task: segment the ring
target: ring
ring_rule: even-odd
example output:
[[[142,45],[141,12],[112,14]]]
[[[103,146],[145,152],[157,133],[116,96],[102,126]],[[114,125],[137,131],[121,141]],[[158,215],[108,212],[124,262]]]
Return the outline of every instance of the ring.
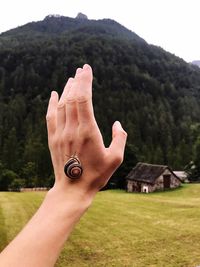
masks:
[[[80,178],[81,174],[82,176],[83,169],[81,165],[81,163],[77,156],[71,156],[67,162],[66,163],[64,167],[64,171],[67,177],[69,177],[71,179],[76,179]]]

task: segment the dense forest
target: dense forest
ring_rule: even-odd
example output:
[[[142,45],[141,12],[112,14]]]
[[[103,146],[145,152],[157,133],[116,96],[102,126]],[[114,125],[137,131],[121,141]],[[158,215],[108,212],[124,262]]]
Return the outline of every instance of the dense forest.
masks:
[[[198,180],[198,175],[200,168],[198,161],[200,154],[200,68],[192,65],[158,47],[150,45],[136,34],[111,19],[95,20],[72,18],[60,16],[47,16],[43,21],[33,22],[1,34],[0,39],[0,190],[22,186],[50,186],[53,182],[52,166],[48,149],[45,116],[51,90],[56,90],[61,93],[67,78],[74,75],[75,69],[85,63],[89,63],[94,71],[93,98],[96,118],[107,146],[111,139],[111,125],[116,120],[120,121],[128,133],[128,142],[126,148],[124,162],[110,181],[110,186],[122,187],[124,183],[124,178],[137,161],[142,161],[159,164],[166,164],[177,170],[187,168],[191,175],[191,179]]]

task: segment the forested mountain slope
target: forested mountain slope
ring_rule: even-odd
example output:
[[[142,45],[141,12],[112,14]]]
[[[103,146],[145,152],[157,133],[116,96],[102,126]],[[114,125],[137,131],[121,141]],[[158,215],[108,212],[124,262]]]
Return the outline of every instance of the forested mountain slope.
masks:
[[[119,171],[114,175],[121,177],[135,164],[136,160],[146,161],[152,163],[160,163],[169,164],[172,168],[181,169],[195,157],[196,142],[199,134],[200,110],[200,69],[165,51],[161,48],[150,45],[137,35],[116,22],[108,19],[100,20],[75,19],[66,17],[54,16],[48,16],[42,21],[29,23],[0,35],[0,172],[7,171],[12,171],[25,180],[26,186],[48,184],[52,171],[47,144],[45,116],[48,100],[51,90],[57,90],[60,94],[68,76],[74,75],[75,69],[85,63],[89,63],[93,67],[94,73],[93,92],[96,118],[104,136],[106,146],[111,140],[111,125],[116,120],[120,120],[128,133],[128,144],[124,163]]]

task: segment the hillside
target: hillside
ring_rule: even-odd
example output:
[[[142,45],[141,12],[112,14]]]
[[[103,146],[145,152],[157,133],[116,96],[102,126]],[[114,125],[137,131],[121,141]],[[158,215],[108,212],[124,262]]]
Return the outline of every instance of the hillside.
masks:
[[[111,125],[114,120],[120,120],[129,134],[124,164],[113,178],[123,178],[138,160],[153,163],[160,163],[169,164],[172,168],[181,169],[195,157],[196,141],[199,135],[200,111],[200,68],[189,64],[158,47],[150,45],[136,34],[114,21],[109,19],[98,20],[76,19],[59,16],[48,16],[42,21],[29,23],[0,35],[0,163],[0,174],[4,170],[14,171],[12,178],[24,178],[26,186],[39,185],[48,185],[52,179],[52,170],[47,143],[45,120],[45,115],[50,91],[55,89],[61,92],[67,77],[74,75],[75,69],[87,62],[94,68],[94,96],[95,114],[105,140],[105,145],[109,144],[111,136]]]

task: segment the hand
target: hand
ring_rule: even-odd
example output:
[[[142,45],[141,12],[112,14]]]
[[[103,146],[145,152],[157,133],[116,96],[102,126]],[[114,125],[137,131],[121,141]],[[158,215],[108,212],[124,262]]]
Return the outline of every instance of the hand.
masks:
[[[88,64],[83,67],[77,69],[75,77],[69,79],[60,98],[56,92],[52,92],[48,107],[47,116],[48,139],[55,176],[55,183],[53,188],[47,193],[43,202],[38,210],[24,228],[17,236],[3,251],[0,255],[0,265],[5,267],[14,266],[19,263],[23,267],[27,266],[32,267],[41,266],[50,267],[54,266],[61,250],[75,225],[90,205],[93,198],[97,191],[105,185],[112,174],[122,161],[127,134],[122,128],[120,122],[115,122],[112,130],[113,136],[112,141],[109,147],[105,148],[102,137],[94,117],[92,102],[92,69]],[[80,160],[83,168],[83,172],[80,178],[76,180],[71,180],[64,174],[64,166],[69,157],[75,154]]]
[[[86,64],[82,68],[78,68],[74,78],[69,78],[61,96],[59,100],[57,92],[53,91],[50,98],[46,119],[47,118],[48,140],[55,176],[55,183],[54,188],[59,188],[63,190],[69,191],[74,193],[74,190],[83,194],[88,194],[93,195],[106,184],[113,173],[122,162],[127,135],[118,121],[113,124],[112,131],[112,141],[109,147],[105,148],[102,137],[94,116],[92,101],[92,82],[93,76],[91,67]],[[75,155],[80,159],[83,170],[81,177],[76,180],[71,180],[64,174],[64,166],[71,155]]]

